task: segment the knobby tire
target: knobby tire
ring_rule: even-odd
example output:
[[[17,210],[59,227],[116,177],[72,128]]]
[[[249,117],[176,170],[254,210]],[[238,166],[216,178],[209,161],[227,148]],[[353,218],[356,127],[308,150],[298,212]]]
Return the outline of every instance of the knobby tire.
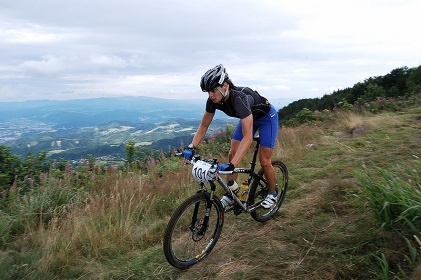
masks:
[[[266,222],[278,211],[282,204],[285,198],[288,184],[288,171],[286,165],[280,161],[276,160],[271,162],[275,170],[276,179],[277,199],[277,203],[269,209],[265,209],[262,207],[260,207],[250,214],[254,220],[261,222]],[[264,177],[263,169],[260,169],[256,176],[254,177],[250,186],[249,200],[249,204],[257,203],[264,200],[267,195],[269,190],[268,185]]]
[[[187,269],[207,256],[211,252],[219,238],[223,227],[224,215],[224,211],[218,198],[215,196],[211,202],[211,210],[209,214],[209,221],[208,226],[205,230],[203,224],[206,210],[206,206],[209,200],[209,194],[204,192],[199,192],[184,201],[175,211],[170,219],[164,234],[163,243],[163,248],[165,256],[168,262],[173,266],[180,269]],[[197,212],[196,219],[193,218]]]

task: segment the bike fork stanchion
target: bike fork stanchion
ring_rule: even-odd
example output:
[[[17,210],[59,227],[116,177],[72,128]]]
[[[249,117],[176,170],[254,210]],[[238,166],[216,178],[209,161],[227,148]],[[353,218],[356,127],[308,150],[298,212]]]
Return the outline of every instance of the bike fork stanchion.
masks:
[[[203,223],[199,232],[197,233],[203,236],[206,231],[208,227],[209,220],[212,206],[212,202],[214,195],[213,196],[215,189],[216,191],[216,186],[214,182],[212,181],[210,182],[209,182],[211,186],[211,191],[210,195],[207,195],[207,199],[205,215],[204,218]],[[197,216],[197,213],[198,205],[195,206],[194,216]]]
[[[210,199],[208,199],[206,205],[206,209],[203,223],[198,233],[200,235],[204,235],[208,227],[209,220],[210,218],[210,214],[212,206],[212,200]]]
[[[197,220],[197,214],[200,206],[200,202],[196,202],[198,203],[195,203],[195,205],[192,217],[190,226],[190,230],[194,231],[196,222]]]

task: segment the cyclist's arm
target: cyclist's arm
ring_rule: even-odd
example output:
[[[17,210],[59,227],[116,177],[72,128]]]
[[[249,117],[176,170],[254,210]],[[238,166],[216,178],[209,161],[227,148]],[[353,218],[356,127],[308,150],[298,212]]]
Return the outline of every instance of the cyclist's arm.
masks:
[[[205,112],[202,118],[202,119],[201,123],[196,132],[193,139],[192,143],[194,147],[197,147],[200,143],[204,137],[208,129],[208,128],[212,121],[214,116],[214,113]]]
[[[234,156],[231,160],[232,164],[237,167],[239,164],[242,158],[247,152],[251,145],[253,140],[253,117],[251,113],[250,115],[242,119],[241,120],[242,129],[243,135],[243,139],[242,139]]]

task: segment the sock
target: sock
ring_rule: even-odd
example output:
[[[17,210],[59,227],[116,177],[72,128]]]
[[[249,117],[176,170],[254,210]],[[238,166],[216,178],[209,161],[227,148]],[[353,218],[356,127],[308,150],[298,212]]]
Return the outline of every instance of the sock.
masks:
[[[273,192],[269,192],[269,194],[271,194],[276,197],[277,196],[277,192],[275,191]]]

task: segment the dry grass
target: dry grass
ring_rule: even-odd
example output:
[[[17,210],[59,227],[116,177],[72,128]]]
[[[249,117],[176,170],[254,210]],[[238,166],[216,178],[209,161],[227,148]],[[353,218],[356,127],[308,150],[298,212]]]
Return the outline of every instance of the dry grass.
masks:
[[[161,233],[166,224],[167,216],[172,212],[174,204],[178,204],[194,190],[185,183],[191,181],[186,179],[188,174],[181,172],[175,175],[180,178],[181,185],[174,184],[170,180],[175,180],[173,175],[154,179],[155,184],[148,183],[149,178],[137,173],[125,174],[117,174],[111,176],[96,189],[92,191],[87,205],[83,208],[76,208],[64,219],[54,219],[46,230],[42,230],[33,235],[33,239],[44,249],[39,263],[41,271],[60,271],[70,265],[80,266],[83,259],[92,259],[98,262],[113,256],[130,253],[133,249],[145,249],[161,241]],[[172,200],[167,203],[163,199]]]
[[[337,115],[336,120],[331,126],[331,129],[334,129],[338,131],[343,131],[351,133],[353,130],[360,126],[364,126],[368,130],[372,128],[374,124],[372,118],[373,117],[368,114],[358,114],[351,111],[340,111],[335,114]]]
[[[308,150],[307,145],[316,143],[319,137],[323,136],[323,131],[319,127],[303,126],[296,128],[284,128],[280,130],[278,138],[278,143],[275,149],[273,157],[276,158],[285,159],[291,161],[296,161],[301,159],[307,154]]]
[[[89,199],[87,206],[81,209],[74,209],[68,217],[64,220],[55,220],[50,226],[45,238],[44,251],[43,257],[41,262],[47,267],[51,267],[51,264],[58,263],[52,267],[60,267],[61,263],[67,260],[84,258],[89,256],[95,259],[100,259],[105,255],[116,254],[114,253],[127,251],[125,243],[130,242],[131,232],[142,226],[142,219],[139,213],[147,217],[150,211],[150,204],[153,196],[144,191],[145,185],[144,180],[139,176],[126,176],[123,178],[115,178],[101,185],[102,189],[92,193]],[[63,256],[63,259],[57,258],[57,254]]]

